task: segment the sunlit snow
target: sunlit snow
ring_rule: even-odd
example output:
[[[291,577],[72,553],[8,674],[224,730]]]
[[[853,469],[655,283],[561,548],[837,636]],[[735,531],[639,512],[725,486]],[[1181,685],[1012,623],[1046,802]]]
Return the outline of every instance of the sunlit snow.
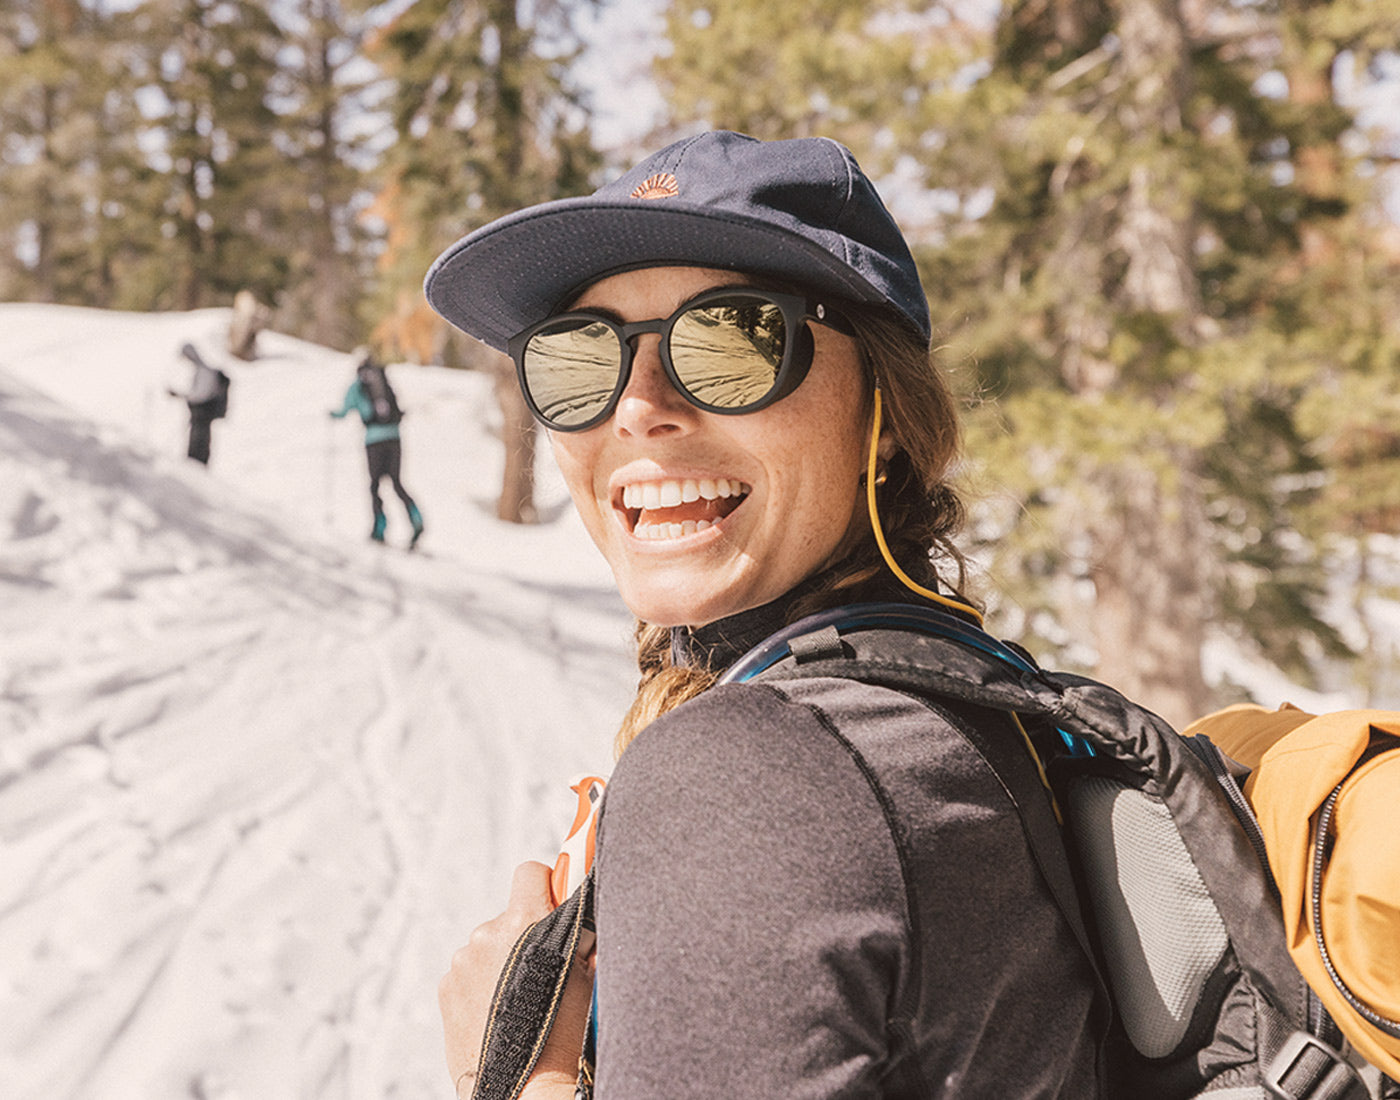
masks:
[[[0,305],[0,864],[0,1098],[128,1100],[429,1097],[449,1095],[436,1014],[436,981],[471,927],[499,910],[514,862],[552,857],[575,809],[568,783],[579,773],[609,768],[611,733],[636,681],[628,652],[631,622],[544,460],[543,525],[519,529],[493,518],[501,461],[486,377],[445,370],[390,368],[404,407],[405,480],[428,520],[420,551],[403,552],[408,523],[390,494],[389,547],[372,545],[360,426],[327,418],[353,376],[348,357],[276,334],[263,334],[260,359],[246,364],[219,356],[227,311],[140,316],[49,306]],[[233,376],[228,419],[216,423],[209,469],[184,459],[185,406],[164,391],[185,372],[176,350],[188,338]]]

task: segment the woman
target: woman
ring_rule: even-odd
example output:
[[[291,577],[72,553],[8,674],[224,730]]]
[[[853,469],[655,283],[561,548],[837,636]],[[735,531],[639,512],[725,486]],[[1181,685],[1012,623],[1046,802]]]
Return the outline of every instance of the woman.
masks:
[[[521,211],[473,233],[441,256],[426,279],[429,301],[455,326],[513,353],[528,402],[546,427],[575,505],[639,622],[640,691],[625,721],[597,842],[597,956],[577,960],[563,1014],[523,1095],[571,1097],[592,975],[596,973],[599,1097],[1089,1097],[1096,1091],[1092,977],[1029,852],[1012,800],[967,737],[969,725],[1007,719],[838,678],[715,685],[718,674],[776,629],[816,610],[867,601],[946,602],[977,616],[935,570],[935,557],[962,576],[949,541],[962,511],[946,480],[958,440],[953,405],[929,358],[931,319],[910,251],[875,191],[845,148],[823,138],[767,143],[723,131],[676,143],[592,195]],[[491,990],[516,935],[549,910],[546,867],[518,868],[507,912],[475,932],[441,986],[450,1071],[460,1096],[470,1095]],[[865,506],[871,468],[888,555],[883,555]]]
[[[400,422],[402,415],[383,366],[365,346],[350,353],[356,365],[356,376],[347,389],[340,408],[329,412],[331,418],[342,419],[352,411],[359,415],[365,427],[364,443],[368,469],[373,522],[370,537],[372,541],[384,543],[388,520],[380,490],[381,481],[387,477],[394,492],[405,508],[412,530],[408,548],[413,549],[424,531],[422,515],[415,501],[403,485],[401,476],[402,454]]]

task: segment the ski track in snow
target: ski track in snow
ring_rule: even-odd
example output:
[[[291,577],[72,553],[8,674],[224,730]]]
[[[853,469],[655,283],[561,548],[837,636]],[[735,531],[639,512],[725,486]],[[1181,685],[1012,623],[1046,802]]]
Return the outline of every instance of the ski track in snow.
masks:
[[[482,376],[395,369],[405,407],[405,479],[428,517],[422,556],[370,545],[359,430],[325,420],[349,381],[346,357],[270,333],[259,362],[233,365],[230,419],[216,424],[210,469],[183,460],[184,409],[162,393],[184,338],[211,350],[227,311],[147,316],[0,304],[0,601],[0,859],[0,1097],[243,1100],[446,1096],[435,984],[470,928],[502,907],[512,866],[524,857],[550,860],[573,813],[572,778],[608,767],[610,736],[635,680],[628,654],[631,624],[548,472],[541,479],[542,526],[514,529],[489,515],[500,462]],[[390,495],[391,540],[407,533]]]

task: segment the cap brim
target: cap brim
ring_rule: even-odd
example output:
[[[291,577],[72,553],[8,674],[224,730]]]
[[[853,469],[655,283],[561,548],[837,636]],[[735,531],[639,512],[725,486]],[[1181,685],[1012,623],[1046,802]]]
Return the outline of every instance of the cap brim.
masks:
[[[667,264],[708,267],[781,278],[855,302],[882,304],[885,296],[839,258],[806,238],[754,218],[676,202],[620,201],[583,197],[559,200],[514,213],[468,235],[446,250],[429,269],[423,286],[430,305],[450,323],[495,348],[505,350],[509,338],[554,311],[589,284],[615,271]]]

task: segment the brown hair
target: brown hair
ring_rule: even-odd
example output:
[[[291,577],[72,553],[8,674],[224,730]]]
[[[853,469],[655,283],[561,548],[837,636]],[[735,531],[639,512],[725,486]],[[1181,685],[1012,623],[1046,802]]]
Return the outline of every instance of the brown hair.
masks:
[[[953,566],[954,579],[943,584],[959,594],[965,579],[965,560],[950,541],[964,520],[964,506],[948,479],[959,452],[960,440],[955,401],[921,339],[888,313],[864,307],[845,307],[868,379],[879,381],[885,423],[892,432],[898,448],[885,467],[885,481],[877,489],[881,522],[892,556],[913,581],[926,587],[938,587],[936,562],[945,561]],[[702,666],[678,666],[671,663],[670,629],[639,621],[636,630],[640,679],[637,695],[626,713],[614,744],[618,755],[649,722],[714,685],[719,673]],[[888,571],[872,533],[867,529],[842,560],[825,574],[789,611],[789,622],[827,608],[874,597]]]

